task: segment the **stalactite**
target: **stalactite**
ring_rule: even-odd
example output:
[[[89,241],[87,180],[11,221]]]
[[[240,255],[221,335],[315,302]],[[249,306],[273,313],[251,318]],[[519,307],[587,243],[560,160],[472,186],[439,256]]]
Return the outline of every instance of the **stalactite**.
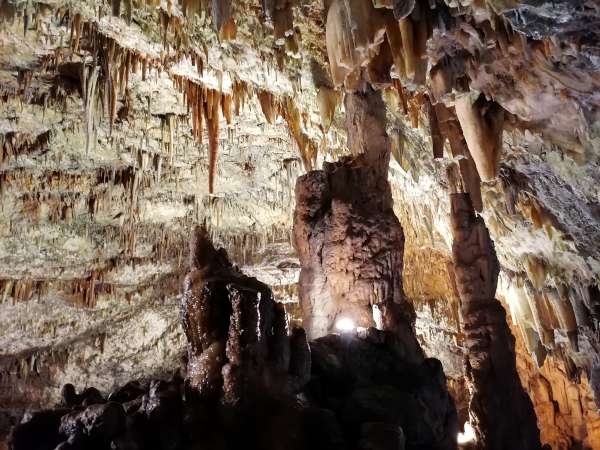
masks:
[[[274,124],[279,114],[279,105],[274,95],[269,91],[264,90],[260,90],[257,94],[263,114],[264,114],[265,118],[269,124]]]
[[[298,145],[299,151],[306,171],[313,170],[316,160],[318,147],[310,140],[302,128],[301,114],[293,99],[286,97],[281,106],[281,113],[288,126],[290,133]]]
[[[440,102],[434,105],[436,116],[442,136],[448,139],[451,151],[453,157],[462,157],[459,161],[460,172],[465,190],[469,193],[474,209],[479,212],[482,211],[483,207],[481,192],[481,181],[474,162],[470,154],[457,118],[455,113]]]
[[[502,137],[504,118],[504,110],[494,102],[488,102],[482,95],[473,103],[467,94],[456,99],[455,103],[456,113],[471,155],[476,164],[479,175],[483,181],[490,181],[495,179],[498,174],[499,161],[502,148]]]
[[[222,95],[221,99],[222,105],[222,112],[223,116],[225,119],[227,124],[230,125],[232,124],[232,95],[230,95],[224,94],[226,95]]]
[[[182,9],[185,16],[188,17],[194,14],[198,14],[198,15],[202,12],[203,8],[203,4],[202,0],[182,0]]]
[[[544,288],[547,272],[546,266],[543,260],[538,258],[533,255],[527,255],[525,259],[525,265],[528,275],[536,289],[540,290]]]
[[[553,317],[549,309],[549,306],[541,292],[533,287],[532,285],[526,282],[524,286],[526,296],[528,300],[534,323],[542,344],[548,349],[554,348],[554,331],[552,325],[553,321]]]
[[[277,0],[275,11],[272,16],[272,20],[274,28],[274,33],[275,39],[284,39],[293,33],[294,26],[293,21],[292,0]]]
[[[378,10],[374,8],[372,2],[335,0],[330,7],[327,15],[326,34],[326,43],[333,83],[336,87],[344,84],[350,90],[356,89],[360,78],[362,67],[365,63],[378,54],[379,48],[385,37],[386,23],[384,15]]]
[[[207,100],[204,105],[204,111],[206,116],[209,145],[209,193],[213,194],[218,153],[219,139],[219,112],[221,100],[221,94],[217,91],[212,91],[208,90]]]
[[[324,132],[327,133],[331,126],[334,119],[335,113],[339,103],[340,94],[334,90],[324,86],[323,86],[318,89],[317,100],[321,117],[321,124]]]
[[[413,24],[410,18],[408,17],[399,20],[399,25],[403,49],[405,73],[408,79],[414,78],[416,65],[415,57]]]
[[[425,100],[425,104],[429,123],[430,133],[432,141],[432,145],[433,155],[434,158],[442,158],[444,153],[444,142],[445,140],[441,133],[440,127],[435,109],[431,103],[430,99],[426,95]]]
[[[213,25],[221,40],[224,41],[235,39],[237,32],[237,26],[232,15],[232,4],[231,0],[212,0],[211,9],[212,13]]]
[[[0,163],[3,163],[7,161],[12,157],[22,154],[33,154],[46,148],[50,139],[50,130],[48,130],[36,135],[32,135],[28,133],[22,133],[11,131],[4,134],[0,134]]]
[[[549,304],[553,307],[554,314],[558,321],[560,327],[568,336],[572,351],[578,351],[579,350],[577,335],[578,335],[576,318],[572,307],[568,299],[557,290],[552,289],[544,292]]]
[[[85,106],[86,134],[86,154],[89,154],[94,137],[96,124],[95,123],[95,113],[97,97],[97,87],[100,70],[100,67],[94,66],[91,70],[90,76],[86,77],[87,81],[85,92],[86,92],[84,100]]]
[[[121,0],[110,0],[112,12],[113,17],[114,16],[120,16]]]

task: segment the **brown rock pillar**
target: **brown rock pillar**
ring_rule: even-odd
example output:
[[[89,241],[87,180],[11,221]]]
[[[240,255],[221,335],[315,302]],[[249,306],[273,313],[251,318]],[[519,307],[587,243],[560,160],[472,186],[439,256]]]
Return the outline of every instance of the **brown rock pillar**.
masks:
[[[541,446],[535,413],[531,401],[521,385],[516,368],[515,341],[507,324],[505,310],[495,296],[499,271],[499,265],[492,241],[482,218],[475,214],[469,195],[464,193],[450,194],[453,243],[452,249],[455,280],[461,303],[460,310],[465,337],[467,354],[465,359],[467,384],[471,396],[470,407],[471,423],[476,432],[478,447],[488,450],[539,450]]]
[[[334,330],[336,321],[342,318],[351,319],[358,327],[376,326],[393,330],[399,334],[413,337],[414,310],[405,300],[402,285],[404,235],[400,223],[394,213],[392,195],[387,178],[390,155],[390,144],[386,131],[385,109],[380,93],[366,87],[362,92],[348,93],[345,100],[348,143],[353,155],[334,163],[325,163],[323,170],[313,171],[299,178],[296,187],[296,209],[294,215],[294,245],[299,255],[301,266],[300,281],[300,301],[304,318],[304,326],[310,339],[323,336]]]
[[[223,249],[216,250],[204,230],[197,229],[191,244],[191,268],[185,279],[181,308],[181,315],[183,326],[188,342],[188,359],[187,384],[202,397],[222,400],[230,404],[235,404],[258,393],[262,395],[294,392],[306,383],[310,375],[310,359],[308,343],[303,330],[295,330],[289,339],[284,308],[275,302],[270,288],[254,278],[246,276],[230,263]]]

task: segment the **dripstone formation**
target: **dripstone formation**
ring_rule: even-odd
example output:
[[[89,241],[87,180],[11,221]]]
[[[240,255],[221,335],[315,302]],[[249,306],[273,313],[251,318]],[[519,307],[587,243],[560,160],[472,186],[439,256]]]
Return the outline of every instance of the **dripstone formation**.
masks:
[[[520,449],[525,450],[541,448],[535,413],[531,401],[520,383],[515,364],[515,340],[507,324],[505,310],[495,298],[499,269],[493,243],[482,218],[475,214],[469,195],[465,193],[450,194],[453,243],[452,250],[456,285],[461,301],[460,309],[466,344],[466,369],[467,385],[470,392],[470,416],[481,448],[492,450]]]
[[[390,186],[387,180],[390,155],[390,143],[386,130],[385,107],[378,92],[366,88],[346,96],[346,126],[348,133],[348,143],[353,155],[334,163],[325,163],[323,170],[313,171],[299,178],[296,185],[296,208],[294,216],[294,244],[299,256],[302,268],[299,281],[300,291],[299,295],[307,334],[312,338],[323,336],[332,331],[337,319],[348,318],[361,327],[377,326],[410,336],[414,315],[411,306],[405,302],[402,284],[404,237],[402,228],[393,211],[393,203]]]
[[[223,249],[217,251],[203,229],[197,229],[191,244],[191,270],[186,277],[181,306],[181,317],[188,343],[188,383],[200,396],[209,398],[222,397],[229,403],[237,403],[241,396],[245,398],[268,389],[274,392],[291,392],[306,382],[310,374],[310,359],[307,341],[303,330],[297,329],[288,337],[285,312],[282,305],[275,302],[270,288],[256,279],[245,276],[230,263]]]
[[[288,330],[283,309],[266,285],[243,274],[232,265],[223,250],[216,250],[203,229],[197,229],[192,242],[191,269],[185,280],[181,309],[182,322],[188,339],[188,365],[185,379],[178,375],[169,380],[134,380],[105,396],[91,387],[79,394],[72,385],[65,385],[62,402],[53,409],[29,413],[12,431],[9,443],[12,450],[126,450],[188,450],[203,449],[226,450],[248,449],[267,450],[451,450],[456,448],[457,421],[455,408],[446,388],[445,377],[439,360],[425,358],[414,350],[414,338],[406,340],[394,333],[369,328],[357,333],[325,336],[308,344],[303,329]]]

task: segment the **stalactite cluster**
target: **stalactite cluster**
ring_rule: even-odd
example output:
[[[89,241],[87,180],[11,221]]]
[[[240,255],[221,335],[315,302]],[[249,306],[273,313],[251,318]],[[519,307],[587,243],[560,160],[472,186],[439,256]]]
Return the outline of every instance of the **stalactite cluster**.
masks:
[[[359,326],[378,325],[392,332],[361,331],[356,335],[324,339],[314,345],[319,376],[312,380],[308,397],[330,413],[296,420],[353,430],[349,443],[363,450],[376,440],[408,447],[443,430],[433,448],[456,431],[439,366],[423,358],[411,330],[414,316],[401,287],[411,286],[423,349],[451,366],[451,383],[461,405],[473,396],[473,421],[481,444],[505,424],[484,418],[489,411],[507,410],[522,400],[513,369],[510,337],[494,295],[467,269],[479,268],[484,275],[496,267],[488,242],[493,235],[502,269],[498,296],[512,317],[517,338],[517,368],[538,416],[542,439],[558,450],[598,446],[600,425],[591,397],[600,384],[600,296],[598,285],[597,135],[598,108],[595,43],[600,9],[593,2],[469,0],[260,0],[110,0],[97,2],[0,0],[0,309],[12,318],[0,317],[7,352],[0,357],[0,403],[50,405],[61,377],[72,376],[85,385],[84,373],[106,390],[114,380],[173,368],[183,341],[169,304],[178,296],[189,229],[204,222],[211,237],[257,277],[266,274],[285,298],[287,321],[304,324],[312,336],[335,330],[337,320],[348,312]],[[354,351],[378,356],[368,362],[385,360],[392,333],[402,335],[401,358],[413,359],[410,372],[390,370],[395,382],[380,396],[404,405],[414,418],[437,412],[443,419],[418,430],[396,417],[391,424],[365,422],[371,413],[351,415],[366,405],[350,403],[368,391],[379,395],[377,383],[349,380],[329,368],[330,357],[337,357],[345,373],[354,373]],[[203,352],[210,378],[225,366],[212,363],[244,347],[243,323],[252,294],[243,290],[223,296],[234,308],[231,342]],[[378,107],[394,120],[381,132],[382,117],[356,110],[357,98],[369,85],[382,93],[387,104]],[[142,389],[148,400],[138,412],[154,424],[157,405],[183,386],[177,381]],[[479,247],[446,218],[446,190],[462,193],[449,203],[476,228]],[[449,255],[450,230],[469,251],[456,250],[456,294],[441,282]],[[68,403],[71,426],[96,415],[101,408],[87,409],[83,392]],[[495,391],[488,386],[510,387],[516,401],[479,409]],[[290,230],[293,182],[305,171],[314,171],[323,159],[325,167],[300,178],[294,231]],[[414,381],[427,408],[415,408],[399,380]],[[516,441],[532,423],[517,412],[507,436]],[[410,249],[410,268],[401,279],[404,239]],[[345,142],[340,112],[344,94],[349,146]],[[272,329],[282,335],[284,314],[279,309]],[[48,315],[40,326],[30,317],[45,308]],[[466,376],[455,362],[467,350]],[[0,407],[0,449],[4,439],[4,413]],[[331,77],[316,73],[310,65],[331,69]],[[290,249],[292,240],[301,255],[300,268]],[[455,319],[457,330],[449,332],[447,317]],[[485,229],[469,205],[486,219]],[[161,343],[163,324],[171,337]],[[492,372],[509,360],[501,376]],[[62,432],[80,438],[72,426]],[[479,264],[463,263],[471,254]],[[400,165],[386,166],[391,155]],[[490,357],[496,351],[508,359]]]
[[[184,94],[185,101],[191,113],[192,133],[201,144],[203,136],[203,124],[206,120],[206,125],[209,144],[209,192],[214,193],[214,182],[218,155],[219,141],[219,121],[222,114],[228,124],[232,124],[232,114],[233,94],[223,94],[218,90],[209,88],[201,85],[191,80],[176,75],[172,78],[177,89]]]

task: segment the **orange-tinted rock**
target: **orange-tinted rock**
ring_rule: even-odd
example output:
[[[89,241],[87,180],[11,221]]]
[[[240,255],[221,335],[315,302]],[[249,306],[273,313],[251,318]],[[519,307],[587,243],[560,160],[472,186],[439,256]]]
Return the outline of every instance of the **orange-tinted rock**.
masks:
[[[477,436],[478,443],[483,448],[493,450],[525,449],[541,449],[539,430],[531,401],[521,385],[516,369],[514,339],[507,324],[505,310],[495,296],[499,270],[499,266],[494,247],[482,218],[476,216],[468,194],[456,193],[450,195],[453,243],[452,250],[456,285],[461,302],[460,309],[466,347],[465,370],[467,385],[470,395],[470,417]]]

